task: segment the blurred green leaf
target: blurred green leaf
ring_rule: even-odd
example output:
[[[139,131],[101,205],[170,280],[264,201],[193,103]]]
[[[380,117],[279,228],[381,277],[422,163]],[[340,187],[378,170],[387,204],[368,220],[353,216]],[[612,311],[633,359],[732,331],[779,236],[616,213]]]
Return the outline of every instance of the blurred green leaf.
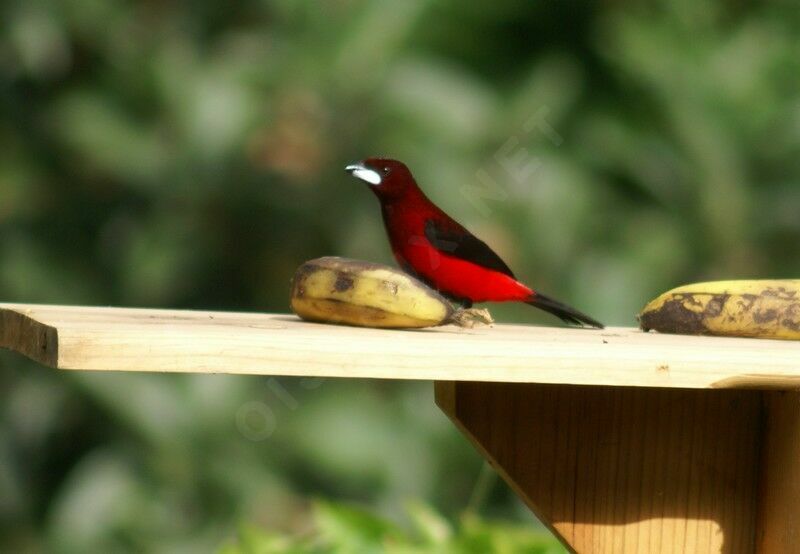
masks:
[[[321,552],[350,553],[385,552],[393,554],[557,554],[566,551],[557,541],[542,531],[501,523],[485,521],[474,517],[465,517],[458,529],[452,530],[443,517],[421,502],[414,502],[409,505],[409,514],[416,523],[416,531],[422,531],[419,540],[405,533],[389,521],[368,512],[340,504],[317,502],[314,507],[315,529],[302,535],[276,534],[248,525],[240,526],[236,540],[221,548],[220,554],[268,554],[301,553],[308,554]]]
[[[321,539],[333,550],[340,552],[366,553],[371,552],[380,552],[385,544],[403,540],[399,529],[390,523],[366,511],[327,502],[318,501],[315,505],[314,512],[314,520],[319,530]]]
[[[451,539],[453,532],[449,523],[439,514],[434,511],[430,506],[418,501],[414,501],[407,504],[406,509],[414,525],[414,529],[421,537],[423,544],[432,545],[441,545],[447,542]]]

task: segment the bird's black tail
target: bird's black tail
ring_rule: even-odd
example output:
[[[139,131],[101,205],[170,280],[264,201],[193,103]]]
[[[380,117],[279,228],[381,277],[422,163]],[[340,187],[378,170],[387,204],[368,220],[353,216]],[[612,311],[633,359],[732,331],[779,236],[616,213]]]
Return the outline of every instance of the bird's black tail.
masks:
[[[568,324],[582,326],[588,326],[603,329],[604,325],[592,318],[567,305],[537,292],[532,295],[526,303],[541,309],[558,317]]]

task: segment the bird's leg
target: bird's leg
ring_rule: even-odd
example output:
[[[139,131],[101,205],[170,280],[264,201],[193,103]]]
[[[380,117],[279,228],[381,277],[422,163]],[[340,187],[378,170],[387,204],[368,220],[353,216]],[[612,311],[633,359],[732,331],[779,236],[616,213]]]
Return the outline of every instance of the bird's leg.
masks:
[[[462,307],[456,310],[452,317],[452,322],[462,327],[471,328],[484,325],[491,325],[495,322],[490,313],[487,309],[480,308],[473,308],[473,301],[467,298],[451,298],[456,305],[460,304]]]
[[[471,328],[478,326],[491,325],[495,322],[489,311],[484,308],[476,308],[466,307],[457,310],[453,315],[451,319],[452,322],[462,327]]]

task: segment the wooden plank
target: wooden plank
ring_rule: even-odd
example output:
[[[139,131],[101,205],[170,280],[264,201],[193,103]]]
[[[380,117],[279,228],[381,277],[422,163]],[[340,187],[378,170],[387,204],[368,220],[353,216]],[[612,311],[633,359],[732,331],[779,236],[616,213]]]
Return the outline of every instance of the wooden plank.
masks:
[[[685,390],[557,385],[453,382],[437,384],[437,402],[532,509],[573,551],[584,553],[669,553],[702,552],[751,553],[755,544],[762,405],[761,390]],[[790,489],[774,504],[774,510],[784,509],[783,514],[774,513],[771,517],[797,518],[797,498]],[[778,548],[770,552],[799,552],[797,548]],[[777,486],[786,477],[785,473],[775,476]]]
[[[791,391],[765,392],[765,410],[764,441],[762,455],[760,511],[758,526],[758,553],[763,554],[779,554],[800,552],[800,392]]]
[[[56,368],[92,370],[163,371],[408,379],[557,383],[680,388],[800,388],[800,342],[694,337],[646,334],[630,328],[595,330],[509,325],[467,330],[453,327],[410,331],[380,330],[306,323],[290,315],[231,313],[1,304],[0,309],[0,345]]]

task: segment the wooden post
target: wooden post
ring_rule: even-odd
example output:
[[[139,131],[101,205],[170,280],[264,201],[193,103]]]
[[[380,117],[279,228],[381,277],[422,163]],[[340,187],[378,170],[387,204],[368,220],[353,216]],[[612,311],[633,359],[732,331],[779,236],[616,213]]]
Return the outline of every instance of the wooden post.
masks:
[[[757,540],[758,552],[772,554],[790,553],[800,552],[800,391],[773,391],[764,393],[764,418],[760,482],[759,515],[757,531]]]
[[[778,553],[800,552],[800,393],[747,390],[704,390],[462,382],[436,382],[436,401],[536,514],[570,549],[582,553],[669,553],[673,552]]]

